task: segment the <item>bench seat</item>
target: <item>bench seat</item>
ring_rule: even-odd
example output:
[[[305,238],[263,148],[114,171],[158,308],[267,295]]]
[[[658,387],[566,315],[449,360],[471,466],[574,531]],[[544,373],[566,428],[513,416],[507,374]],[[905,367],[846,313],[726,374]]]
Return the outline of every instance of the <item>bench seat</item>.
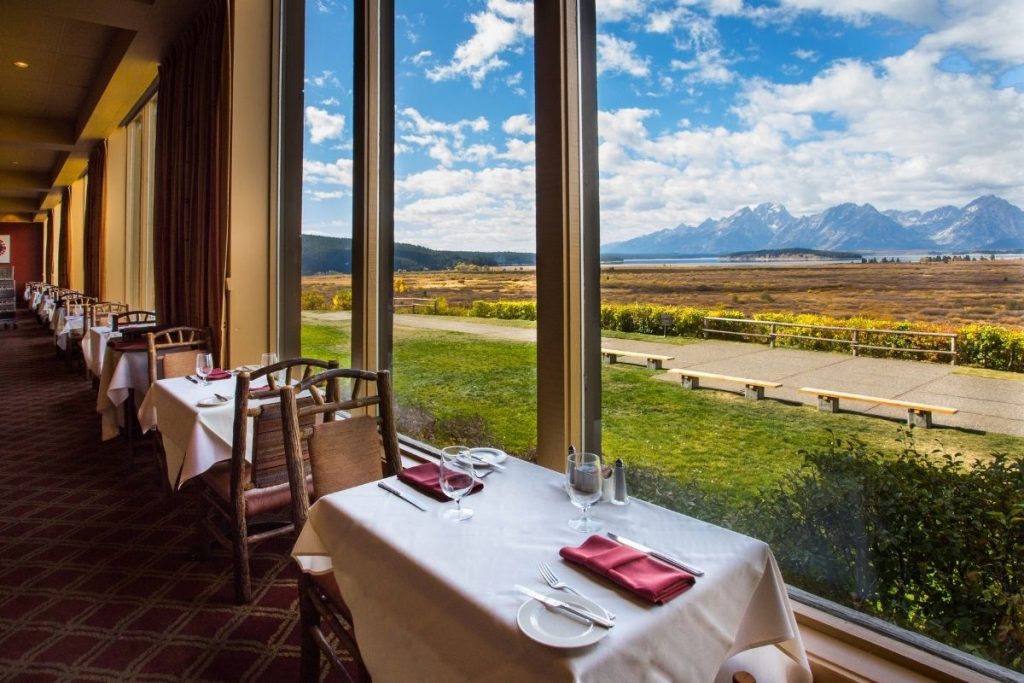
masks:
[[[825,412],[838,412],[838,403],[840,399],[871,403],[907,409],[908,413],[907,425],[928,428],[932,425],[932,413],[936,413],[952,415],[957,413],[959,409],[943,406],[939,406],[901,400],[809,387],[803,387],[798,390],[805,393],[815,394],[818,398],[818,410]]]
[[[725,375],[680,368],[673,368],[668,370],[668,374],[680,375],[682,384],[687,389],[698,389],[700,379],[735,382],[745,385],[744,397],[754,400],[764,399],[764,388],[778,388],[783,385],[779,382],[759,380]]]
[[[611,364],[617,363],[620,356],[644,360],[649,370],[661,370],[663,363],[674,359],[674,357],[664,355],[642,352],[630,351],[606,348],[602,348],[601,353],[603,358],[606,363]]]

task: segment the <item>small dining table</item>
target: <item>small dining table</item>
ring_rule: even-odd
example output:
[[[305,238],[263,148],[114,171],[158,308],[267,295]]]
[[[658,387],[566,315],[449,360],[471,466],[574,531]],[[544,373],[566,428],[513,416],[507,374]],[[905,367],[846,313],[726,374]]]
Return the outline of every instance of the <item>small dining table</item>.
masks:
[[[579,545],[588,537],[570,529],[566,521],[578,514],[565,493],[562,475],[527,462],[510,458],[505,471],[487,476],[483,490],[463,500],[475,513],[467,522],[451,522],[437,514],[454,503],[437,503],[393,478],[390,483],[429,508],[424,512],[371,483],[326,496],[315,502],[292,553],[304,572],[333,573],[352,615],[355,634],[366,666],[375,681],[585,681],[589,682],[664,681],[729,683],[737,670],[758,672],[758,680],[809,683],[811,674],[784,582],[766,543],[634,498],[626,506],[598,505],[592,514],[605,528],[701,567],[707,572],[687,591],[662,605],[649,604],[604,579],[559,557],[559,548]],[[597,604],[617,614],[614,627],[600,640],[585,647],[566,649],[538,643],[519,630],[519,611],[538,607],[514,590],[515,583],[548,593],[537,566],[542,562]]]
[[[146,348],[137,344],[127,348],[119,348],[108,340],[104,357],[97,396],[96,410],[101,416],[101,437],[103,441],[115,438],[119,435],[119,427],[125,424],[123,406],[131,395],[137,403],[144,397],[149,387],[148,358]]]
[[[227,379],[212,381],[206,386],[181,377],[159,380],[151,386],[138,410],[139,424],[144,432],[155,428],[160,431],[166,460],[168,480],[172,488],[178,488],[190,479],[200,475],[218,462],[231,458],[232,452],[236,376]],[[248,426],[250,437],[246,442],[251,453],[251,418]],[[251,400],[249,405],[254,406],[266,401]],[[254,390],[265,386],[265,382],[253,385]],[[219,401],[217,394],[229,400]]]
[[[101,377],[106,348],[111,331],[109,326],[94,325],[89,327],[88,333],[84,335],[82,342],[82,350],[87,368],[94,377]]]

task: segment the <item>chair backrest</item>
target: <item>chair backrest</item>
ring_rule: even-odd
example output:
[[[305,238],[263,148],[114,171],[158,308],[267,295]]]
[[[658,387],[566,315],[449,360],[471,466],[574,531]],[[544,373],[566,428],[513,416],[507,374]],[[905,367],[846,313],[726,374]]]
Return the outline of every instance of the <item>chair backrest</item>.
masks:
[[[242,371],[236,378],[235,412],[232,448],[232,496],[237,500],[247,488],[263,488],[289,482],[289,472],[285,448],[279,399],[282,386],[287,386],[295,378],[309,378],[319,371],[337,368],[337,362],[308,358],[288,359],[253,371]],[[253,418],[251,460],[247,467],[245,455],[249,447],[249,432],[247,425],[249,418]],[[267,377],[268,386],[253,389],[252,381]],[[279,386],[275,376],[279,372],[289,379]],[[311,416],[305,423],[310,427],[319,419]]]
[[[89,306],[98,300],[94,297],[77,296],[75,297],[68,297],[64,299],[64,304],[67,315],[82,315],[87,312]]]
[[[146,334],[149,378],[151,384],[160,379],[183,376],[194,372],[196,367],[196,355],[200,352],[211,353],[211,337],[208,329],[189,327],[174,327]]]
[[[128,306],[124,303],[106,301],[91,304],[89,311],[90,321],[89,323],[90,327],[107,324],[110,320],[113,314],[128,310]]]
[[[396,474],[402,469],[395,419],[395,412],[389,373],[343,368],[329,371],[281,389],[281,406],[292,496],[293,522],[298,525],[304,522],[308,513],[309,499],[304,480],[304,457],[308,456],[314,491],[314,499],[341,490]],[[311,402],[304,406],[296,397],[307,390],[310,394]],[[343,392],[340,383],[345,380],[352,381],[351,392]],[[310,426],[304,421],[320,416],[323,422]],[[338,411],[357,413],[343,419],[336,419]]]
[[[117,313],[115,317],[117,326],[120,329],[127,325],[141,325],[154,324],[158,321],[155,312],[139,310],[127,310],[122,312]]]

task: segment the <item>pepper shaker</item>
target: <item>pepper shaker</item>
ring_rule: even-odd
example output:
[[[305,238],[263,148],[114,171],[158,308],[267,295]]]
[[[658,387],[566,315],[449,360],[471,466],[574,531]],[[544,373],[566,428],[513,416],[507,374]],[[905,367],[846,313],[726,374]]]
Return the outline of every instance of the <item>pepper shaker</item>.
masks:
[[[626,485],[625,472],[624,464],[621,458],[616,460],[613,477],[614,481],[614,485],[613,494],[611,502],[616,505],[625,505],[629,502]]]

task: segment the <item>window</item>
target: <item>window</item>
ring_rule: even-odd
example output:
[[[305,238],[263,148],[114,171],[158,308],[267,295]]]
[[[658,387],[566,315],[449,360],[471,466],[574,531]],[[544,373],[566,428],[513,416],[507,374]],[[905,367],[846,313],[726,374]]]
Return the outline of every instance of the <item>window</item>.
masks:
[[[126,265],[127,301],[134,310],[153,310],[155,304],[153,250],[153,210],[157,101],[155,95],[127,125],[128,133],[128,148],[126,202]]]

